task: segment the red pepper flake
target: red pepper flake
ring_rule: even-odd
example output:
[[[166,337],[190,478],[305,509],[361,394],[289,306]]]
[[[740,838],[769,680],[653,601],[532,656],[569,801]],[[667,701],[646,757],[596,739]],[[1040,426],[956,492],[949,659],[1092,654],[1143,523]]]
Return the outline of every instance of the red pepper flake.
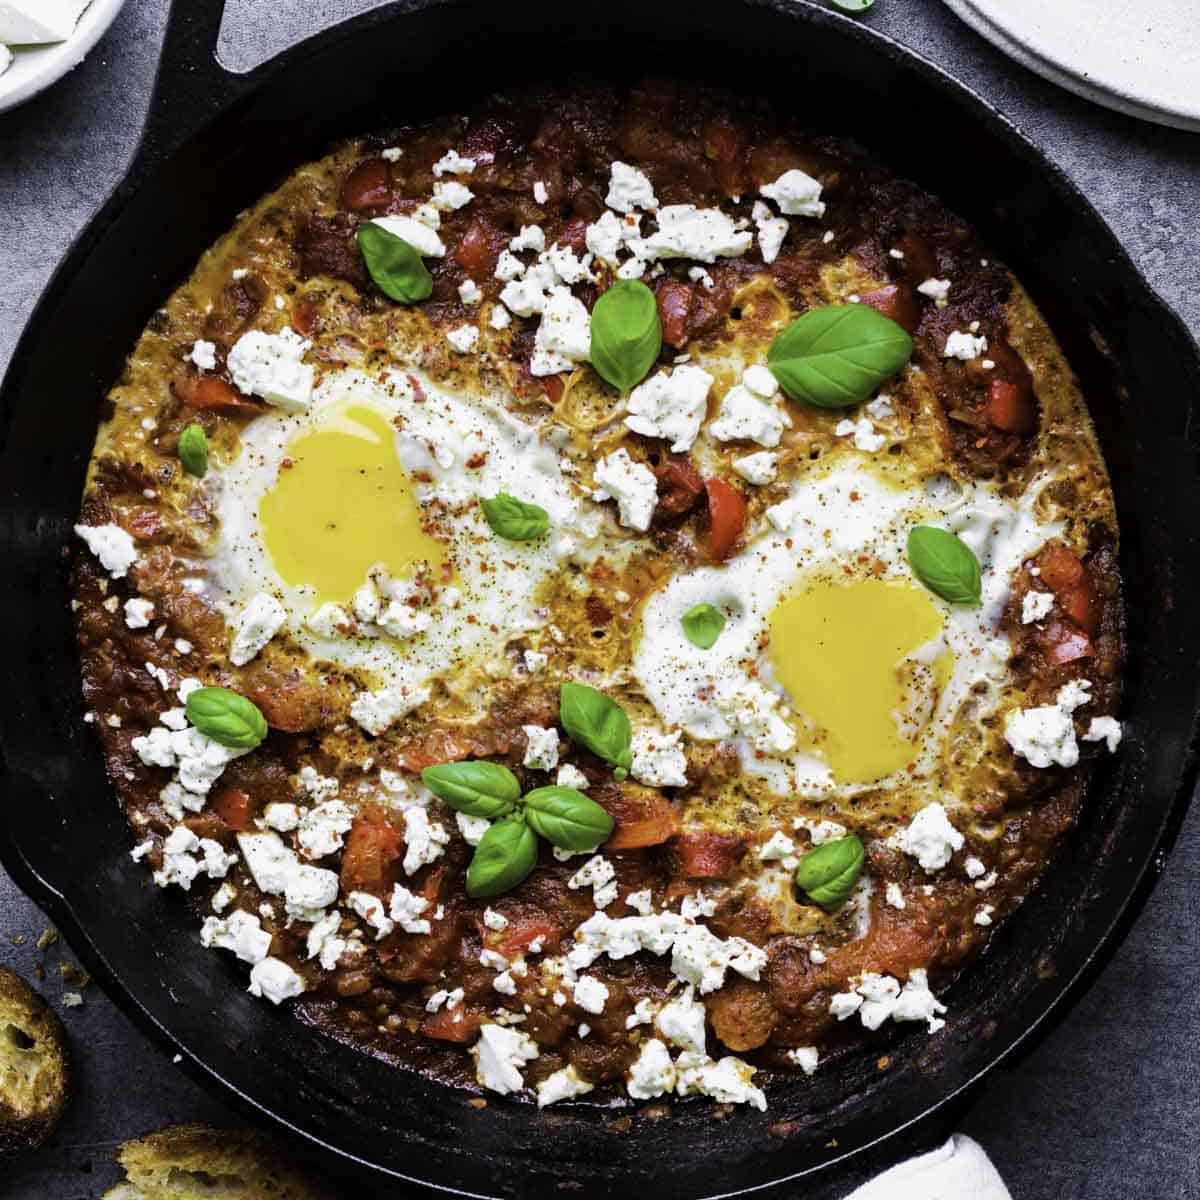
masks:
[[[857,502],[860,498],[860,493],[856,490],[850,492],[849,497],[852,502]]]
[[[484,465],[487,459],[487,452],[480,452],[473,454],[466,462],[466,466],[470,469],[479,469]]]

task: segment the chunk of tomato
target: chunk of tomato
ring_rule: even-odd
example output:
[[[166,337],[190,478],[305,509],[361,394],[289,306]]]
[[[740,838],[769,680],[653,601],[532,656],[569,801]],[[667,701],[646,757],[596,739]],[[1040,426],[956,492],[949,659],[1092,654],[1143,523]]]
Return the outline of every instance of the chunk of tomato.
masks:
[[[673,280],[665,282],[658,288],[656,297],[662,329],[662,338],[665,343],[676,348],[682,347],[688,340],[688,321],[694,298],[694,289],[691,284]]]
[[[355,211],[385,207],[391,200],[390,172],[387,164],[382,158],[372,158],[361,161],[349,171],[343,182],[340,195],[342,208]]]
[[[741,491],[732,485],[718,478],[709,478],[704,481],[709,513],[709,554],[716,561],[724,561],[731,554],[745,527],[747,511],[746,501]]]
[[[990,381],[984,415],[991,426],[1002,431],[1023,436],[1032,433],[1036,427],[1036,415],[1031,395],[1025,390],[1010,381],[998,378]]]
[[[348,836],[341,867],[341,885],[344,892],[361,891],[378,896],[383,894],[388,880],[388,869],[403,853],[404,843],[400,834],[382,818],[368,815],[361,815],[355,819]]]
[[[246,792],[236,789],[224,789],[213,801],[211,806],[213,810],[228,827],[238,832],[244,831],[249,823],[252,806],[252,799]]]
[[[746,851],[742,835],[701,830],[681,832],[672,842],[678,864],[678,875],[687,878],[728,878],[733,874]]]
[[[190,374],[177,377],[172,384],[172,390],[179,401],[187,407],[198,409],[235,408],[258,410],[260,406],[256,401],[240,392],[219,376]]]

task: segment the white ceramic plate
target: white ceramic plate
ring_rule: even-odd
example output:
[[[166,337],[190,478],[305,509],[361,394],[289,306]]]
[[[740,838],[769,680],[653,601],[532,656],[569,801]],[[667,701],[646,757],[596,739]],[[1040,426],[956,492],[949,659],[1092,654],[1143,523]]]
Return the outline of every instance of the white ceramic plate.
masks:
[[[1001,50],[1044,77],[1087,98],[1114,109],[1166,125],[1200,131],[1200,5],[1194,0],[943,0],[950,9]]]
[[[13,62],[0,77],[0,112],[17,106],[48,87],[81,62],[112,23],[126,0],[92,0],[68,41],[40,46],[15,48]]]

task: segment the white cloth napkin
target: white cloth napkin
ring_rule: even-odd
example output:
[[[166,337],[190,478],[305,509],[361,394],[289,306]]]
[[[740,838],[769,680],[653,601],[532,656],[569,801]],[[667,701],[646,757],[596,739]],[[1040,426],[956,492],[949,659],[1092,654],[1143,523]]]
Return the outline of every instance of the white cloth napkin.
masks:
[[[900,1164],[858,1188],[844,1200],[1012,1200],[1009,1191],[982,1147],[969,1137],[957,1133],[939,1148]]]

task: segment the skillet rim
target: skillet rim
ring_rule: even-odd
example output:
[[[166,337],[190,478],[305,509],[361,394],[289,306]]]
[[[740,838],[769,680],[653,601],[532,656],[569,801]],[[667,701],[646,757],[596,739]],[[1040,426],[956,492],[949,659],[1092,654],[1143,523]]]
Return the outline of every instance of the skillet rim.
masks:
[[[340,40],[358,37],[363,30],[398,21],[408,14],[440,8],[470,7],[473,0],[405,0],[373,10],[311,36],[243,75],[227,74],[213,55],[205,67],[226,79],[228,94],[215,96],[202,117],[179,134],[171,120],[186,124],[190,114],[163,107],[164,69],[182,32],[184,6],[211,0],[174,0],[143,138],[130,166],[98,213],[84,227],[49,280],[17,344],[0,397],[0,451],[4,444],[12,413],[4,400],[17,391],[13,379],[22,374],[44,315],[68,286],[78,266],[161,159],[169,159],[178,149],[166,143],[196,136],[234,104],[307,57],[323,53]],[[1182,756],[1179,783],[1165,809],[1157,832],[1113,917],[1092,939],[1091,949],[1031,1022],[986,1061],[973,1076],[941,1095],[922,1114],[828,1160],[785,1177],[722,1195],[745,1194],[805,1177],[827,1177],[835,1168],[865,1157],[932,1116],[954,1107],[1000,1062],[1027,1051],[1063,1016],[1115,951],[1144,904],[1163,869],[1189,805],[1197,770],[1198,715],[1193,703],[1190,737]],[[803,0],[742,0],[749,7],[769,8],[798,21],[837,26],[875,53],[883,53],[904,69],[920,74],[939,91],[983,117],[992,136],[1000,138],[1046,176],[1046,180],[1103,239],[1111,273],[1135,284],[1140,299],[1170,326],[1163,336],[1178,338],[1194,373],[1200,368],[1200,355],[1190,330],[1153,289],[1113,233],[1068,175],[990,102],[920,53],[877,31]],[[477,1195],[382,1168],[296,1127],[222,1077],[216,1069],[194,1057],[142,1004],[86,936],[85,924],[61,890],[26,860],[8,822],[0,821],[0,859],[24,889],[50,912],[80,956],[114,1001],[157,1041],[183,1055],[187,1072],[210,1089],[214,1083],[238,1104],[285,1127],[336,1156],[389,1176],[457,1195]],[[202,31],[220,26],[219,0],[214,24],[211,10],[194,22]]]

